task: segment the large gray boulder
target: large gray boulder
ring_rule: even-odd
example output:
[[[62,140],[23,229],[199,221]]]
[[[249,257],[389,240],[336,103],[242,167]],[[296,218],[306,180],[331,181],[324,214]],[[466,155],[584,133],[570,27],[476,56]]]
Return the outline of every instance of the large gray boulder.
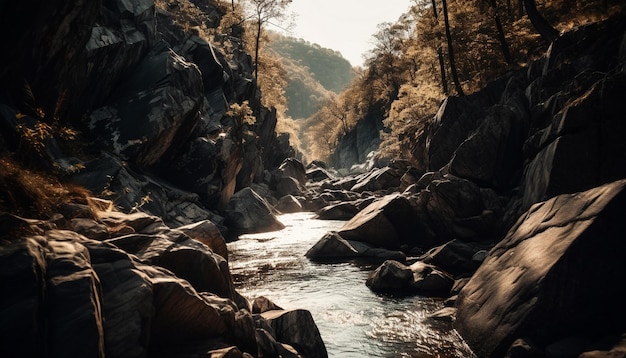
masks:
[[[250,233],[281,230],[285,226],[277,219],[272,210],[270,205],[253,190],[250,188],[245,188],[234,194],[227,206],[225,211],[226,225],[235,232],[242,233]]]
[[[266,312],[261,314],[264,319],[268,321],[276,335],[276,339],[280,342],[284,342],[295,348],[303,357],[320,358],[325,358],[329,356],[318,329],[310,312],[306,310],[296,310],[280,311],[275,310]]]
[[[626,210],[626,180],[621,180],[583,192],[561,195],[531,207],[510,230],[505,239],[493,248],[484,262],[458,295],[456,328],[477,355],[485,357],[501,357],[518,337],[546,345],[569,336],[597,337],[606,334],[623,332],[626,313],[622,300],[620,278],[626,277],[626,266],[623,254],[626,250],[622,224]]]
[[[372,246],[365,243],[352,240],[344,240],[337,232],[331,231],[323,236],[318,242],[305,253],[306,257],[314,261],[344,261],[356,258],[366,258],[372,260],[393,260],[406,261],[406,255],[400,251],[389,250]]]
[[[375,247],[380,247],[394,250],[399,248],[403,245],[413,245],[419,241],[420,232],[423,232],[421,225],[416,219],[417,217],[409,200],[405,197],[399,194],[392,194],[384,197],[366,207],[351,219],[338,230],[339,235],[345,239],[363,242],[371,245]]]

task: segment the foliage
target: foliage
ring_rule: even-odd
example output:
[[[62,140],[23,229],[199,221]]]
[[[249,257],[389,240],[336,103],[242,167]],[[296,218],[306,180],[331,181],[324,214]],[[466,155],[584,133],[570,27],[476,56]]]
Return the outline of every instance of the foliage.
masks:
[[[53,176],[25,168],[13,158],[6,156],[0,159],[0,212],[8,212],[21,216],[44,219],[48,218],[65,204],[72,202],[88,204],[89,192],[83,188],[62,183]]]
[[[296,119],[308,118],[318,110],[321,104],[331,96],[333,92],[338,93],[347,85],[354,76],[354,72],[349,62],[342,57],[340,53],[305,41],[301,39],[297,39],[270,32],[266,53],[273,53],[276,58],[280,59],[281,64],[285,71],[286,80],[285,95],[287,102],[286,116]]]
[[[454,50],[460,88],[455,93],[472,93],[483,87],[491,80],[535,58],[545,51],[546,46],[521,7],[522,0],[447,0],[451,47],[447,46],[442,0],[413,0],[411,9],[395,22],[380,24],[373,38],[375,46],[366,60],[366,68],[337,98],[338,102],[328,101],[312,118],[318,121],[307,125],[310,151],[324,160],[347,132],[335,119],[333,128],[331,119],[337,108],[341,108],[342,118],[348,118],[349,130],[361,119],[372,113],[382,113],[381,121],[386,129],[381,135],[381,152],[386,157],[407,156],[409,146],[423,130],[452,86],[449,48]],[[592,21],[596,21],[626,8],[626,4],[619,0],[546,0],[537,3],[539,10],[551,24],[561,31]],[[331,135],[328,141],[323,135]]]
[[[308,42],[302,39],[298,39],[281,35],[276,33],[272,33],[270,39],[269,48],[277,53],[282,57],[288,59],[302,67],[308,69],[313,79],[320,83],[327,90],[337,93],[341,92],[350,82],[355,75],[349,62],[342,57],[341,53],[331,49],[324,48],[317,44]]]

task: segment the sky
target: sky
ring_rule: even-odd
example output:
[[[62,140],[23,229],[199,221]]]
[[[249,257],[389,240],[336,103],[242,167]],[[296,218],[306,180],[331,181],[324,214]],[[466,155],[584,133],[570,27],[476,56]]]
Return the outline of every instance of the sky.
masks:
[[[316,43],[323,47],[339,51],[353,66],[362,66],[363,62],[362,55],[373,48],[372,35],[377,32],[377,25],[383,22],[395,22],[402,14],[406,12],[411,4],[411,0],[293,0],[288,9],[295,14],[293,30],[288,35],[297,38],[301,38],[312,43]]]

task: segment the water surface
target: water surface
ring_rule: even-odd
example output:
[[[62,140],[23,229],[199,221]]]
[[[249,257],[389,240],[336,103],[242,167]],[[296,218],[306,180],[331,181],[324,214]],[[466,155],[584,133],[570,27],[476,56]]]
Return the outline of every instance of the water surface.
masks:
[[[304,255],[326,232],[340,228],[344,221],[314,220],[312,212],[280,215],[278,219],[286,225],[286,229],[268,233],[240,236],[239,240],[228,243],[230,267],[236,289],[246,298],[251,299],[260,296],[266,296],[284,309],[307,309],[312,313],[330,357],[475,357],[450,324],[427,319],[427,315],[443,307],[442,300],[418,296],[410,297],[390,297],[373,293],[365,285],[368,273],[377,267],[371,263],[344,263],[322,264],[311,262]]]

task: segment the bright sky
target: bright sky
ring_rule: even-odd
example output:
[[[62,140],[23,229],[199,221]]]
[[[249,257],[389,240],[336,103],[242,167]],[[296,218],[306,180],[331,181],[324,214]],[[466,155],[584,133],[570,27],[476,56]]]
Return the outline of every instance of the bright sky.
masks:
[[[411,0],[293,0],[288,9],[296,15],[294,28],[289,35],[297,38],[301,38],[312,43],[316,43],[323,47],[339,51],[353,66],[361,66],[363,62],[362,55],[373,48],[372,35],[377,32],[377,25],[383,22],[395,22],[409,8]]]

